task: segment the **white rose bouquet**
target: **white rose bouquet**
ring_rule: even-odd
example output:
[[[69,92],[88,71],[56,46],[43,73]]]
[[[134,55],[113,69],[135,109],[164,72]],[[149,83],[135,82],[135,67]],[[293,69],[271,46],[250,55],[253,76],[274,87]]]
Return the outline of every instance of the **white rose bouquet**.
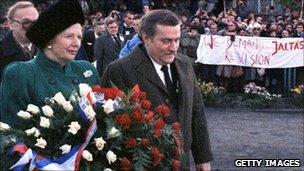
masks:
[[[181,126],[176,122],[171,125],[167,125],[164,121],[170,114],[170,109],[164,104],[152,110],[151,103],[146,97],[146,93],[141,91],[137,85],[129,93],[123,93],[117,88],[103,88],[99,86],[90,87],[85,84],[80,84],[79,89],[79,93],[74,93],[69,102],[60,91],[52,97],[46,99],[46,105],[39,107],[31,104],[23,111],[18,112],[18,116],[27,121],[26,124],[20,124],[20,129],[15,129],[4,123],[0,122],[0,156],[2,161],[9,160],[9,167],[3,168],[0,162],[0,170],[4,170],[20,168],[27,170],[111,170],[178,170],[182,162],[181,157],[183,152],[181,131],[180,133]],[[13,146],[6,157],[3,149],[8,146],[1,144],[2,140],[6,140],[5,143]],[[13,155],[17,153],[22,155]]]
[[[86,167],[82,159],[89,162],[93,162],[93,156],[91,156],[89,151],[84,149],[88,146],[95,146],[96,150],[101,149],[105,142],[97,136],[95,142],[93,137],[97,130],[97,124],[94,110],[98,104],[101,108],[104,101],[103,94],[97,93],[93,93],[91,88],[85,84],[80,84],[79,89],[79,93],[75,92],[68,98],[74,100],[69,100],[60,92],[56,93],[53,97],[47,97],[45,106],[37,106],[34,104],[29,104],[25,109],[21,109],[16,115],[21,118],[26,122],[18,124],[18,128],[14,128],[5,123],[0,122],[0,170],[4,170],[22,168],[25,170],[32,170],[35,168],[39,170],[77,170]],[[69,165],[63,163],[70,163]]]

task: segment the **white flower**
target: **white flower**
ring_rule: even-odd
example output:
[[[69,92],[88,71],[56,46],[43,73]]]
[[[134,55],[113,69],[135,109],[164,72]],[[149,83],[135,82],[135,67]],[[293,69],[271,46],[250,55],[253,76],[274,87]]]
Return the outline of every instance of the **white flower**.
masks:
[[[115,154],[111,151],[111,150],[107,152],[106,157],[109,163],[110,164],[115,162],[117,158]]]
[[[82,129],[81,128],[81,124],[80,126],[79,124],[76,120],[75,122],[71,122],[70,126],[69,124],[70,129],[69,127],[68,132],[72,133],[73,135],[77,134],[78,130]]]
[[[114,138],[119,136],[120,134],[119,130],[118,130],[114,127],[112,127],[110,131],[108,133],[109,138]]]
[[[65,144],[60,147],[58,148],[63,151],[62,152],[61,154],[64,154],[69,153],[70,149],[71,149],[71,145]]]
[[[58,92],[58,94],[57,92],[53,98],[59,105],[63,105],[66,101],[65,97],[63,96],[61,92]]]
[[[38,140],[37,138],[37,143],[33,146],[41,147],[39,148],[45,149],[45,147],[47,144],[47,143],[41,136]]]
[[[96,114],[92,106],[90,105],[86,107],[85,110],[85,111],[87,115],[87,120],[88,118],[91,122],[92,121]]]
[[[88,93],[92,91],[92,89],[88,84],[82,83],[80,84],[79,85],[79,92],[81,97],[83,97],[87,96]]]
[[[93,157],[91,153],[89,151],[85,150],[84,150],[82,154],[82,157],[88,161],[93,161]]]
[[[108,168],[106,168],[102,171],[112,171],[112,169]]]
[[[10,129],[11,128],[8,124],[1,122],[0,123],[0,131],[6,131]]]
[[[109,99],[109,101],[108,99],[104,105],[103,104],[104,112],[108,114],[114,111],[114,103],[116,102],[111,99]]]
[[[41,116],[40,119],[40,126],[44,128],[49,128],[50,124],[50,120],[48,118]]]
[[[32,104],[30,104],[27,106],[27,110],[25,111],[29,112],[34,115],[37,115],[40,111],[39,107],[36,106]]]
[[[32,115],[28,112],[20,110],[17,114],[18,116],[24,119],[28,119],[32,117]]]
[[[97,148],[99,149],[97,150],[101,150],[105,147],[103,146],[107,143],[102,139],[104,138],[100,137],[99,138],[95,138],[94,140]]]
[[[27,135],[28,136],[32,135],[33,133],[35,137],[39,137],[40,133],[40,131],[35,127],[33,127],[30,129],[25,130],[25,131]]]
[[[91,77],[93,74],[92,70],[86,70],[83,74],[85,78]]]
[[[73,111],[73,107],[70,102],[71,101],[65,101],[65,103],[64,101],[62,105],[64,109],[66,112],[72,112]]]
[[[50,106],[46,105],[41,108],[45,116],[49,117],[53,117],[53,112],[54,114],[53,110]]]

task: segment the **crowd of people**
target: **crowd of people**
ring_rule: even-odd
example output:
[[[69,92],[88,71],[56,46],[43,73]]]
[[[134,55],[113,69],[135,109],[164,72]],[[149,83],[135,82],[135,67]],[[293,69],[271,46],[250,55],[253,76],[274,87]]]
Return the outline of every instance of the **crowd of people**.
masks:
[[[287,8],[283,15],[277,15],[273,6],[268,7],[269,15],[265,16],[252,13],[248,10],[244,1],[238,0],[235,8],[228,8],[225,12],[223,11],[217,15],[214,12],[214,6],[216,2],[208,1],[208,3],[198,3],[196,13],[192,15],[185,10],[177,14],[182,22],[180,45],[179,52],[195,60],[197,58],[196,50],[200,41],[200,35],[241,36],[275,37],[279,38],[298,37],[304,37],[304,22],[300,15],[299,11],[291,11]],[[83,27],[83,34],[82,45],[75,59],[84,59],[90,62],[94,62],[101,76],[109,63],[130,53],[135,46],[142,43],[138,34],[140,26],[141,17],[153,9],[148,3],[142,3],[142,13],[135,13],[125,8],[125,11],[112,10],[107,16],[102,12],[97,12],[93,14],[87,13],[85,23]],[[231,66],[224,66],[206,65],[195,63],[194,66],[197,77],[202,81],[213,82],[217,85],[223,86],[232,92],[240,92],[245,83],[253,82],[265,87],[274,93],[283,93],[284,85],[284,69],[266,69]],[[12,22],[8,15],[6,18],[2,17],[0,28],[0,39],[3,39],[0,44],[1,63],[0,72],[9,63],[16,60],[25,60],[30,59],[35,54],[35,47],[30,48],[29,56],[20,58],[16,56],[24,54],[24,48],[20,48],[13,54],[6,51],[13,51],[6,48],[22,46],[28,44],[26,38],[22,38],[25,33],[22,29],[16,29],[8,26],[8,22]],[[297,76],[295,84],[300,84],[304,82],[303,73],[303,67],[296,68]],[[48,2],[39,6],[37,9],[38,13],[52,3]],[[81,1],[82,9],[88,11],[88,3]],[[35,19],[27,21],[21,21],[23,26],[30,25]],[[18,43],[11,46],[6,43],[14,39]],[[242,74],[234,76],[235,71]],[[166,5],[168,8],[172,6]]]

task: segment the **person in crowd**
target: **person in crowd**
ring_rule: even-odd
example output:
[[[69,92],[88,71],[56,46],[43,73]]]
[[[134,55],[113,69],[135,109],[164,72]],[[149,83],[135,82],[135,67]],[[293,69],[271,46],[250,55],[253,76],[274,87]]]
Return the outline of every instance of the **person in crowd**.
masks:
[[[85,50],[87,56],[87,60],[92,63],[94,60],[94,48],[95,40],[100,36],[105,33],[105,27],[104,23],[97,21],[94,26],[94,30],[90,30],[86,32],[84,32],[84,35],[82,40],[82,44]]]
[[[244,0],[238,0],[236,10],[237,16],[238,16],[242,19],[246,18],[246,17],[248,14],[248,10],[243,1]]]
[[[144,4],[142,8],[143,14],[147,14],[152,11],[151,7],[147,4]]]
[[[282,75],[284,75],[284,69],[278,68],[272,68],[270,69],[266,69],[265,72],[265,86],[270,92],[271,93],[283,93],[283,80],[284,82]],[[275,29],[270,28],[267,32],[268,32],[268,37],[277,38],[279,37],[277,30]]]
[[[170,124],[178,120],[181,124],[184,138],[184,147],[186,163],[183,166],[185,170],[189,170],[190,151],[192,151],[196,165],[199,170],[211,170],[210,161],[213,159],[208,135],[206,118],[204,112],[204,104],[197,83],[191,60],[187,57],[177,53],[179,42],[181,36],[180,27],[180,21],[174,13],[168,10],[154,10],[143,17],[140,33],[144,43],[138,46],[126,57],[112,62],[107,68],[103,76],[101,85],[108,87],[115,85],[124,90],[128,90],[137,84],[141,89],[147,93],[147,97],[151,100],[152,107],[156,107],[161,104],[167,104],[171,110],[171,115],[165,121]]]
[[[17,128],[19,123],[25,121],[18,118],[17,113],[20,110],[26,110],[28,104],[33,104],[39,106],[44,106],[46,97],[52,97],[60,91],[67,100],[73,92],[79,90],[79,83],[86,83],[90,85],[98,85],[100,81],[97,71],[93,65],[86,61],[77,61],[73,60],[81,44],[82,32],[82,24],[84,24],[84,17],[78,0],[59,0],[43,12],[35,23],[27,30],[26,35],[31,42],[39,49],[37,55],[34,59],[27,61],[19,61],[9,64],[4,71],[0,88],[0,96],[1,102],[0,111],[1,121],[5,122]]]
[[[193,65],[195,73],[197,78],[205,81],[204,74],[203,76],[202,70],[203,64],[199,63],[194,63],[196,61],[197,57],[197,53],[196,53],[200,40],[200,36],[199,32],[200,28],[198,25],[190,25],[190,27],[189,32],[181,37],[180,42],[179,52],[189,57],[193,60]]]
[[[142,15],[135,15],[134,22],[134,29],[136,34],[132,36],[132,37],[129,41],[128,39],[130,38],[127,38],[129,35],[125,37],[125,40],[126,42],[124,46],[121,50],[119,54],[119,58],[122,58],[126,56],[138,45],[142,43],[141,39],[139,35],[139,32],[141,23],[141,19]]]
[[[298,23],[297,22],[295,29],[296,27],[295,34],[294,32],[293,37],[300,37],[304,38],[304,23],[300,23],[302,22]]]
[[[10,63],[16,61],[24,61],[32,59],[36,52],[36,48],[29,40],[25,35],[26,31],[37,19],[39,15],[38,11],[36,9],[32,3],[28,1],[21,1],[16,3],[8,9],[7,16],[9,27],[11,31],[0,41],[0,74],[2,73],[4,68]]]
[[[134,27],[133,29],[134,13],[130,11],[126,11],[123,15],[123,21],[119,23],[119,33],[125,36],[134,34],[135,32]]]
[[[8,21],[7,23],[7,18],[3,17],[0,17],[0,41],[4,38],[9,31],[10,30],[8,24],[7,25]]]
[[[294,31],[292,23],[286,23],[285,26],[285,30],[287,30],[291,36],[292,34],[293,36]]]
[[[102,75],[105,69],[108,65],[110,63],[115,60],[119,58],[119,53],[122,47],[123,47],[124,39],[123,35],[119,34],[118,31],[118,23],[116,19],[112,18],[108,18],[105,20],[106,30],[107,30],[105,34],[96,39],[94,46],[94,55],[95,59],[97,62],[97,69],[99,73],[100,77]]]

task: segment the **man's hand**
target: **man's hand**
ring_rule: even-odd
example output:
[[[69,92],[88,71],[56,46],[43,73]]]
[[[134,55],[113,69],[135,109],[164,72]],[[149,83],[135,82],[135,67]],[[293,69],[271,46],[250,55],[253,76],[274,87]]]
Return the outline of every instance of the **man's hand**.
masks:
[[[197,171],[210,171],[211,170],[211,166],[210,162],[206,162],[208,163],[204,163],[196,165],[196,167]]]

